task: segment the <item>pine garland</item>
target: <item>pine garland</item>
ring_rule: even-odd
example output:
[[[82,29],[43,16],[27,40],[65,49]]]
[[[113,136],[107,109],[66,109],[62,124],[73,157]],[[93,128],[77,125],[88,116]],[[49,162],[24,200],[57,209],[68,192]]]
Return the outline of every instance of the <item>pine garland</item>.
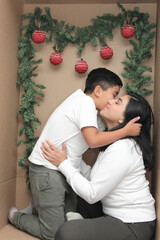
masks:
[[[44,97],[44,93],[40,90],[46,88],[42,85],[37,84],[34,80],[31,80],[36,77],[38,74],[34,72],[42,61],[41,59],[40,59],[36,61],[32,59],[35,57],[35,50],[32,45],[30,38],[29,36],[28,38],[28,33],[26,33],[24,37],[22,37],[20,42],[18,44],[19,50],[18,54],[18,58],[21,59],[21,63],[18,70],[19,76],[17,82],[17,86],[22,88],[24,92],[21,96],[21,103],[19,106],[18,114],[22,117],[23,121],[23,125],[19,130],[19,135],[21,138],[24,134],[23,138],[16,142],[18,147],[22,144],[26,144],[26,149],[24,153],[24,157],[18,159],[18,165],[26,169],[27,175],[27,183],[28,181],[28,158],[37,140],[38,139],[34,136],[35,130],[36,130],[38,125],[40,125],[40,121],[35,115],[34,107],[35,105],[39,106],[40,105],[37,99],[37,96]]]
[[[147,88],[152,84],[151,76],[145,75],[145,72],[150,72],[152,71],[151,67],[143,65],[144,60],[152,57],[151,49],[155,46],[152,42],[156,33],[152,30],[157,26],[153,23],[149,24],[149,13],[141,13],[137,7],[133,10],[127,10],[120,4],[117,6],[123,11],[116,16],[112,14],[107,13],[92,20],[92,25],[80,28],[81,27],[71,26],[63,21],[59,21],[52,18],[49,8],[45,8],[45,14],[40,7],[36,7],[34,13],[28,13],[23,15],[23,20],[28,22],[27,25],[22,26],[21,28],[24,33],[18,44],[19,49],[18,56],[20,60],[20,64],[18,72],[19,76],[17,82],[17,86],[23,90],[23,94],[21,96],[21,103],[19,107],[18,113],[23,120],[23,125],[18,132],[21,139],[17,142],[17,145],[26,144],[26,149],[23,158],[18,159],[18,165],[26,169],[28,174],[28,158],[37,140],[35,136],[35,132],[39,124],[41,124],[39,119],[35,116],[34,105],[39,106],[39,96],[41,99],[44,97],[43,90],[45,86],[38,84],[35,80],[38,74],[35,71],[40,63],[42,62],[42,58],[36,61],[34,59],[36,51],[32,42],[32,33],[36,30],[40,29],[47,33],[46,42],[53,42],[53,49],[62,53],[65,47],[70,43],[77,45],[77,55],[81,56],[87,43],[91,43],[93,47],[97,47],[99,43],[102,47],[106,45],[106,39],[113,39],[113,30],[119,27],[120,28],[126,24],[132,24],[135,29],[135,37],[130,40],[130,44],[134,47],[131,51],[126,51],[126,60],[123,62],[124,66],[124,71],[121,75],[129,81],[125,86],[126,92],[131,91],[136,92],[143,96],[150,95],[153,91]]]
[[[135,39],[131,39],[130,42],[133,47],[133,50],[127,51],[126,52],[127,60],[122,63],[126,66],[124,68],[125,72],[121,74],[125,78],[129,79],[131,81],[125,85],[126,92],[128,92],[133,91],[143,96],[147,96],[151,94],[152,94],[152,90],[147,88],[144,88],[150,86],[153,82],[150,76],[146,75],[143,74],[146,72],[152,72],[152,68],[148,66],[143,65],[143,61],[152,57],[152,55],[151,51],[154,46],[152,42],[156,34],[156,32],[152,31],[156,26],[156,24],[150,24],[149,21],[149,14],[139,13],[139,9],[137,8],[136,7],[134,11],[130,11],[126,12],[126,10],[121,6],[120,6],[122,10],[130,20],[132,24],[135,28]]]

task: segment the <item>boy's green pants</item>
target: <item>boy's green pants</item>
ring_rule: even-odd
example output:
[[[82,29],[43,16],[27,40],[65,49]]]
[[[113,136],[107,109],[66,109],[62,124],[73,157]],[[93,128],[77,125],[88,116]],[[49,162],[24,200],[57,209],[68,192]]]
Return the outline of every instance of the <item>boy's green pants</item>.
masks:
[[[38,237],[38,238],[47,240],[50,239],[54,239],[55,234],[60,225],[65,222],[66,218],[66,213],[72,211],[76,211],[76,195],[66,181],[65,177],[58,171],[46,168],[45,167],[32,164],[30,164],[29,175],[30,183],[35,207],[36,211],[32,214],[26,214],[19,212],[15,213],[13,220],[13,224],[18,228],[23,231],[27,232],[34,236]]]

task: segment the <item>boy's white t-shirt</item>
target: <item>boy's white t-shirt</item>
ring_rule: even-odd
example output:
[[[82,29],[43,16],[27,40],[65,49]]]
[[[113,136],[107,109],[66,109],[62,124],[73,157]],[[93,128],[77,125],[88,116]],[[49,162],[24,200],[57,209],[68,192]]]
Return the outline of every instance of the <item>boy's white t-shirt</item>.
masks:
[[[97,123],[97,111],[93,99],[85,94],[80,88],[72,94],[61,104],[57,107],[48,120],[29,158],[30,162],[38,165],[42,165],[48,168],[53,169],[57,169],[57,167],[52,164],[43,157],[41,149],[42,141],[49,140],[57,147],[60,148],[62,147],[62,143],[64,142],[66,143],[67,151],[68,156],[74,167],[80,169],[80,163],[82,159],[82,154],[89,148],[85,141],[81,131],[82,127],[94,126],[92,127],[98,128]]]

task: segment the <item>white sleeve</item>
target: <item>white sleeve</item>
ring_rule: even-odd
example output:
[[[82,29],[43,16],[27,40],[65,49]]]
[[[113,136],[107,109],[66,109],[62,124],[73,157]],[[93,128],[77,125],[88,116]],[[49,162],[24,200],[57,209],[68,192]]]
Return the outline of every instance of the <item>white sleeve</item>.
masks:
[[[131,161],[131,155],[132,157],[131,151],[127,144],[121,140],[108,147],[105,152],[100,154],[91,172],[91,177],[90,182],[85,178],[71,165],[69,161],[65,161],[59,165],[58,169],[65,175],[68,182],[76,193],[81,197],[91,204],[103,199],[106,195],[110,193],[119,183],[130,171]]]
[[[81,164],[81,174],[87,179],[89,179],[90,178],[91,166],[86,164],[82,159]]]
[[[98,130],[97,121],[97,111],[94,102],[91,98],[87,96],[87,97],[81,99],[81,101],[77,108],[77,103],[74,107],[74,120],[77,124],[80,129],[82,129],[84,127],[92,126],[97,128]]]

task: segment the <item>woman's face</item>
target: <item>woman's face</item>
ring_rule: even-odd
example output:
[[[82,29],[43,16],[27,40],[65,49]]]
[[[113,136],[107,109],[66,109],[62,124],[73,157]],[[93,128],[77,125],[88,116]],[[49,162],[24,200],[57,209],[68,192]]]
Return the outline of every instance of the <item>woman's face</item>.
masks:
[[[117,126],[122,123],[123,123],[124,119],[124,113],[131,97],[129,95],[125,95],[117,99],[115,99],[109,100],[107,105],[100,111],[100,115],[102,116],[106,123],[109,129],[110,129]]]

